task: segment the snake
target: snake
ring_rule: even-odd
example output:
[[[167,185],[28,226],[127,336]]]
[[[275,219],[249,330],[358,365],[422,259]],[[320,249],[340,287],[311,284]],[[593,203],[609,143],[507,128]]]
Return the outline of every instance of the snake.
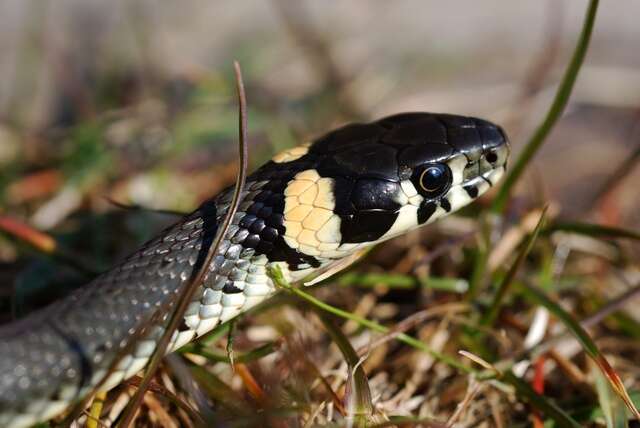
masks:
[[[444,217],[466,205],[493,187],[505,172],[510,150],[507,136],[499,126],[479,118],[439,113],[415,112],[392,115],[369,123],[351,123],[306,143],[277,154],[247,177],[238,208],[203,278],[171,340],[167,353],[180,348],[273,295],[278,289],[268,270],[277,266],[286,280],[294,283],[339,265],[360,251]],[[16,321],[0,326],[0,427],[22,428],[55,418],[96,389],[107,391],[146,367],[165,328],[167,316],[153,319],[152,314],[167,306],[168,301],[175,300],[204,256],[230,208],[233,192],[231,186],[209,199],[112,268],[65,297]],[[143,335],[135,335],[143,322],[153,322]]]

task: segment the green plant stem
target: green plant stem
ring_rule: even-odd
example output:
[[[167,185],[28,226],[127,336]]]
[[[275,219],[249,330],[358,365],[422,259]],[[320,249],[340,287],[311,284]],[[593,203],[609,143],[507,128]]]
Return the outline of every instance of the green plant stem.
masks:
[[[469,286],[465,298],[468,301],[473,301],[477,296],[480,289],[483,284],[483,280],[485,276],[491,242],[491,239],[492,219],[487,218],[491,215],[484,215],[480,217],[480,230],[477,242],[472,272],[470,277]]]
[[[332,306],[297,288],[292,286],[284,279],[281,270],[274,268],[270,268],[268,272],[276,284],[281,287],[307,302],[323,310],[342,318],[353,321],[365,327],[377,332],[385,334],[389,332],[390,329],[370,320]],[[400,341],[422,351],[427,353],[442,362],[465,373],[475,373],[476,371],[471,368],[464,365],[453,358],[432,349],[419,340],[400,332],[396,337]]]
[[[529,253],[535,242],[546,217],[547,207],[545,207],[534,230],[528,237],[525,245],[519,253],[515,261],[511,266],[509,270],[501,282],[492,301],[490,308],[482,317],[480,321],[480,326],[487,326],[492,325],[496,318],[500,307],[507,293],[514,281],[516,275],[520,267]]]
[[[536,408],[544,412],[546,416],[554,420],[560,427],[575,428],[581,427],[581,425],[570,416],[561,408],[543,396],[538,394],[529,384],[517,376],[512,371],[508,371],[503,374],[502,379],[513,386],[520,397],[525,399]]]
[[[499,382],[504,382],[514,387],[520,397],[528,401],[555,421],[559,426],[574,428],[580,426],[576,421],[544,396],[537,393],[524,381],[509,371],[503,375],[493,370],[481,372],[464,365],[453,358],[435,351],[422,342],[403,333],[394,336],[397,340],[424,352],[432,356],[436,359],[462,372],[475,376],[480,380],[486,380],[495,379]],[[390,329],[379,324],[325,303],[303,291],[290,285],[284,278],[281,269],[273,267],[267,271],[276,285],[285,289],[291,293],[317,308],[345,319],[350,320],[379,333],[389,333]]]
[[[373,407],[368,380],[362,366],[360,358],[348,339],[342,331],[333,321],[325,311],[315,306],[311,306],[320,318],[324,325],[327,332],[340,350],[348,365],[348,374],[344,397],[344,405],[348,412],[348,417],[353,418],[354,426],[359,427],[366,427],[368,418],[373,414]]]
[[[531,159],[539,149],[562,114],[567,104],[576,80],[579,71],[583,63],[590,41],[595,20],[599,0],[590,0],[581,32],[576,47],[548,112],[544,120],[527,143],[512,167],[492,204],[492,212],[497,213],[503,212],[512,189],[528,165]]]
[[[579,234],[595,238],[625,238],[640,241],[640,232],[632,230],[603,225],[580,222],[567,222],[563,223],[557,223],[551,224],[542,231],[542,233],[547,234],[555,232],[563,232]]]

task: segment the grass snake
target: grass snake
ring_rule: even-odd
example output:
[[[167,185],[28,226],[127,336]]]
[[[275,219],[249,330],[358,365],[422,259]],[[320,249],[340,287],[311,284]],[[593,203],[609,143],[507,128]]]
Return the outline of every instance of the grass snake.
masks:
[[[173,351],[277,292],[266,271],[269,265],[278,264],[288,280],[294,282],[337,263],[360,250],[441,218],[474,200],[497,182],[505,170],[510,148],[502,128],[481,119],[446,114],[402,113],[373,122],[346,125],[306,144],[279,153],[247,178],[242,202],[212,263],[169,347]],[[166,314],[154,323],[123,358],[120,351],[128,345],[141,323],[178,294],[204,253],[202,244],[211,242],[230,205],[232,188],[202,203],[198,209],[158,235],[114,267],[65,298],[12,323],[0,326],[0,427],[26,427],[54,417],[91,392],[117,358],[121,357],[102,389],[109,389],[143,369],[162,334]]]

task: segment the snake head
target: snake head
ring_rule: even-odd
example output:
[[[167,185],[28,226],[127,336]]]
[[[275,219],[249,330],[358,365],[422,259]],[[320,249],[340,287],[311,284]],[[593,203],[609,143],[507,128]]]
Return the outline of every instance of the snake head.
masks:
[[[495,185],[504,173],[510,150],[507,136],[500,127],[481,119],[449,115],[438,115],[434,117],[438,120],[421,119],[418,114],[409,116],[416,121],[407,120],[411,125],[417,128],[423,127],[425,131],[432,138],[402,150],[399,156],[400,170],[399,177],[402,193],[398,198],[406,205],[417,206],[416,219],[416,226],[431,222],[468,204]],[[407,218],[406,227],[413,226]]]
[[[321,264],[322,260],[339,259],[359,249],[399,235],[449,214],[474,200],[494,185],[504,173],[509,153],[508,140],[501,128],[487,121],[475,118],[443,114],[423,113],[406,113],[363,124],[351,124],[331,132],[309,144],[290,149],[274,157],[255,177],[262,192],[267,190],[272,196],[257,196],[283,214],[282,235],[285,242],[277,246],[285,249],[280,259],[290,261],[289,268],[294,270]],[[280,186],[284,186],[283,199],[278,199]]]
[[[455,115],[424,113],[405,113],[388,117],[372,123],[349,125],[331,133],[315,142],[309,149],[309,153],[315,153],[325,156],[316,168],[320,176],[334,179],[333,192],[336,213],[341,219],[341,243],[358,243],[375,242],[393,237],[446,215],[471,202],[497,183],[504,172],[509,154],[508,139],[501,128],[485,120]]]

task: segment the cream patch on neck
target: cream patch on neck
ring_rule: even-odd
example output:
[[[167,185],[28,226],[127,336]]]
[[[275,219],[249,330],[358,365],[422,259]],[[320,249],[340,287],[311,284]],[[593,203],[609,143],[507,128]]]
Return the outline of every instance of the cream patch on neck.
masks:
[[[287,245],[306,255],[323,258],[342,256],[343,253],[335,253],[341,242],[341,218],[334,213],[335,201],[333,190],[334,182],[333,178],[321,177],[316,170],[310,169],[296,174],[285,189],[284,225],[285,229],[284,239]]]
[[[276,163],[281,163],[290,162],[298,159],[307,154],[309,150],[311,143],[305,143],[295,147],[281,152],[272,157],[272,161]]]

